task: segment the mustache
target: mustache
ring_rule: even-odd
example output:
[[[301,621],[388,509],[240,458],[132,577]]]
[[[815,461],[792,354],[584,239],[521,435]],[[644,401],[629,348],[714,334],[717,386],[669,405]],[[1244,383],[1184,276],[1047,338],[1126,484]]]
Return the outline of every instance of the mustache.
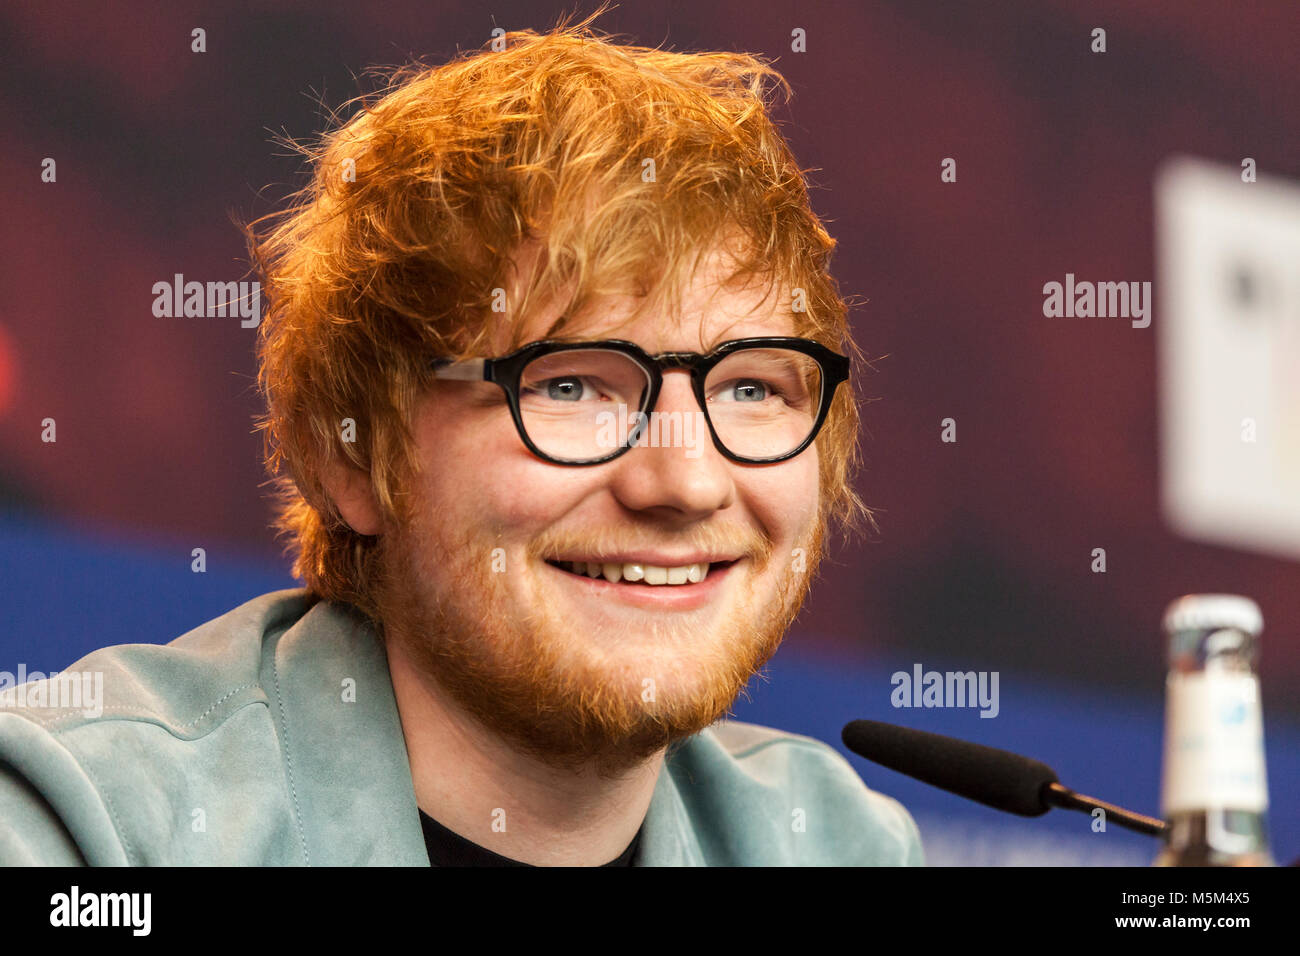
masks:
[[[592,529],[584,531],[554,528],[541,533],[527,546],[526,553],[530,559],[555,560],[573,554],[589,555],[598,558],[647,550],[675,551],[684,550],[751,558],[760,566],[765,565],[772,555],[774,543],[757,528],[731,524],[694,527],[665,537],[662,530],[638,532],[625,527]]]

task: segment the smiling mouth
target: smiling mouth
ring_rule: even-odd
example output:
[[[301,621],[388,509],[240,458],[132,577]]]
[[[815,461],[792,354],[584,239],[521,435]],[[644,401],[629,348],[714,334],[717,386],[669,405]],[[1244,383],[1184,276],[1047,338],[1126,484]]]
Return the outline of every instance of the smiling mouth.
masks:
[[[722,573],[738,561],[734,560],[666,567],[633,562],[578,562],[547,560],[547,564],[573,575],[595,579],[602,578],[611,583],[631,584],[655,587],[678,587],[699,583],[711,576]]]

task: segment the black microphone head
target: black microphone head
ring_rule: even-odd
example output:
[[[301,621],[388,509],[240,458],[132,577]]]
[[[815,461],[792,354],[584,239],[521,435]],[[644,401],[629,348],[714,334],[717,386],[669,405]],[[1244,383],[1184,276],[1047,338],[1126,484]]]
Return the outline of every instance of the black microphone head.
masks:
[[[868,720],[856,720],[847,724],[841,733],[845,746],[858,755],[942,789],[998,809],[1024,816],[1039,816],[1052,808],[1042,797],[1045,786],[1059,781],[1056,772],[1041,762],[1005,751],[941,735]]]

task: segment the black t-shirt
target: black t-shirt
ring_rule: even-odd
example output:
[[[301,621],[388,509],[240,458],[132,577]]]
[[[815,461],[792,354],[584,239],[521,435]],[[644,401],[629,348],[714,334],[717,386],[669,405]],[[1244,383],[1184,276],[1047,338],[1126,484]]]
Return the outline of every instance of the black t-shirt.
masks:
[[[420,818],[427,850],[432,866],[451,867],[483,866],[520,867],[531,865],[502,856],[479,845],[446,828],[421,810]],[[640,828],[632,842],[618,858],[602,866],[608,867],[632,867],[641,836]]]

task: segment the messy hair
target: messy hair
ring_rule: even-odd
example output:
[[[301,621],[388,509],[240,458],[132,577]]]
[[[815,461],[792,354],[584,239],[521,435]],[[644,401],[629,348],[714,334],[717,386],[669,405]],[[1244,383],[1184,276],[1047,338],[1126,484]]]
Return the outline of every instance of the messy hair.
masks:
[[[649,300],[676,304],[703,257],[722,244],[734,250],[732,282],[760,279],[787,296],[794,332],[861,359],[847,327],[848,307],[828,269],[835,243],[811,209],[805,176],[768,112],[774,90],[792,93],[786,80],[759,56],[732,52],[682,53],[613,43],[590,28],[591,18],[544,33],[512,31],[441,66],[413,64],[381,72],[380,92],[351,101],[357,112],[308,144],[286,141],[310,161],[310,180],[283,209],[245,227],[251,258],[269,304],[258,337],[259,380],[267,411],[257,422],[277,500],[277,525],[294,555],[294,574],[322,599],[345,601],[374,616],[379,537],[359,534],[344,521],[326,490],[325,475],[352,467],[369,477],[376,504],[388,522],[407,523],[406,487],[418,472],[411,421],[419,396],[431,387],[430,359],[485,356],[506,322],[512,348],[523,345],[524,325],[536,297],[562,293],[569,305],[547,335],[556,337],[593,297],[625,291],[632,280]],[[858,531],[873,518],[851,485],[859,458],[853,381],[840,388],[818,439],[821,520]],[[529,281],[505,318],[493,311],[517,251],[528,241],[542,249]],[[355,438],[343,436],[349,418]]]

